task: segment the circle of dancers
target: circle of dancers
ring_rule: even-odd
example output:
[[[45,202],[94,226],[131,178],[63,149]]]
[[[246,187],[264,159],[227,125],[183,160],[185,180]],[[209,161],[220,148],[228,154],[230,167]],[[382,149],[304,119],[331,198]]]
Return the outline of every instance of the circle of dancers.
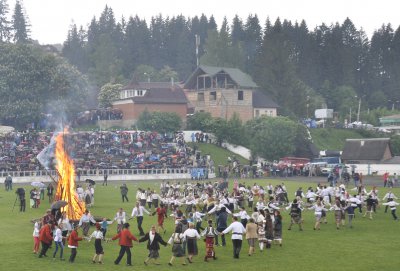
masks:
[[[120,251],[113,264],[119,265],[126,253],[126,265],[132,266],[132,244],[145,242],[149,254],[142,264],[147,265],[152,264],[159,265],[160,246],[171,246],[171,257],[167,265],[173,266],[177,264],[186,265],[193,263],[198,253],[198,240],[203,239],[205,244],[204,262],[217,259],[215,246],[226,246],[226,235],[230,234],[233,250],[233,259],[239,259],[244,238],[248,244],[248,256],[255,254],[257,242],[260,253],[276,244],[280,248],[283,244],[283,220],[281,212],[285,210],[289,214],[288,230],[298,226],[299,231],[303,231],[303,212],[308,210],[314,212],[315,222],[313,230],[321,230],[321,226],[327,223],[328,217],[332,212],[337,230],[347,227],[352,230],[355,216],[371,219],[381,201],[378,197],[378,190],[375,186],[369,191],[361,184],[352,189],[346,189],[344,184],[330,186],[318,184],[315,189],[310,187],[304,192],[301,186],[295,191],[293,200],[289,202],[287,189],[284,184],[260,186],[256,182],[251,186],[234,181],[233,190],[229,192],[227,181],[223,180],[214,183],[210,182],[161,182],[159,193],[150,188],[137,190],[135,203],[132,211],[128,213],[122,208],[118,209],[113,219],[94,217],[87,209],[79,221],[70,221],[62,211],[49,209],[41,219],[34,222],[34,252],[40,258],[44,258],[53,242],[55,248],[51,258],[64,261],[64,249],[66,245],[70,250],[69,262],[73,263],[77,255],[79,243],[83,241],[90,242],[94,239],[94,254],[91,260],[92,264],[104,264],[104,253],[103,244],[118,240]],[[386,214],[389,209],[394,220],[398,220],[396,213],[397,198],[390,189],[382,199]],[[145,216],[157,216],[155,222],[146,233],[142,226]],[[110,237],[106,237],[109,225],[117,223],[117,233]],[[173,232],[168,234],[164,224],[167,219],[173,222]],[[121,188],[122,201],[128,201],[126,183]],[[134,224],[140,233],[137,237],[131,232]],[[96,229],[90,233],[91,225]],[[78,234],[82,228],[82,237]],[[232,222],[228,222],[230,217]]]

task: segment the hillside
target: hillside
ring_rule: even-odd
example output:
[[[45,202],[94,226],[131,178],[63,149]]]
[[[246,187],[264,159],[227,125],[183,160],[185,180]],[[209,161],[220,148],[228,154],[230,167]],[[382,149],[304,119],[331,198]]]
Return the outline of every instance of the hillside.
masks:
[[[360,133],[360,131],[352,129],[345,129],[323,128],[316,129],[309,129],[314,143],[319,150],[342,150],[344,146],[346,139],[355,138],[362,138],[367,137]]]
[[[207,155],[209,154],[213,160],[215,166],[222,165],[226,165],[228,156],[232,158],[234,155],[239,160],[241,164],[249,164],[248,160],[226,149],[216,146],[218,145],[203,143],[189,143],[189,144],[192,148],[195,144],[200,151],[201,151],[201,155]]]

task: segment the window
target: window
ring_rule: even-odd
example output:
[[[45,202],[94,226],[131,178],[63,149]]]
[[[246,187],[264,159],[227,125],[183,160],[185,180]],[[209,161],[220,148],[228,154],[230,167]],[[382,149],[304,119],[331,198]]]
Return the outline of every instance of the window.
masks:
[[[238,91],[238,100],[243,100],[244,98],[244,96],[243,91]]]
[[[256,111],[255,109],[255,116],[258,117],[259,117],[260,113],[261,112],[257,109]]]
[[[198,92],[197,101],[203,101],[204,103],[204,93],[199,93]]]
[[[211,91],[213,92],[210,92],[209,100],[211,101],[215,101],[216,99],[216,91]]]
[[[143,90],[137,90],[137,96],[143,96]]]

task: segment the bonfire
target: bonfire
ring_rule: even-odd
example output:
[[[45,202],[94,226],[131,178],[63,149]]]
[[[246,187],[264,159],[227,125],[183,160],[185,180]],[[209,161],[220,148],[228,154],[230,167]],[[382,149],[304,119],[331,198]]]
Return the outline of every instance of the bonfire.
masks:
[[[64,131],[64,133],[59,133],[56,137],[56,148],[55,153],[56,163],[56,167],[58,174],[58,183],[56,193],[56,199],[66,201],[67,205],[61,209],[62,212],[66,212],[68,219],[73,220],[79,220],[84,213],[86,209],[84,202],[80,201],[78,195],[76,191],[75,176],[75,169],[73,161],[69,156],[65,147],[64,134],[68,131]]]

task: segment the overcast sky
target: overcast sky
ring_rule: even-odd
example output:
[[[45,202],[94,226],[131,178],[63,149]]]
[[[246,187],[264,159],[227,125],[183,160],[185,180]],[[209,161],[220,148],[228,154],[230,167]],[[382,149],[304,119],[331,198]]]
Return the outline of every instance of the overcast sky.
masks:
[[[219,26],[225,15],[230,23],[236,13],[245,21],[249,14],[257,14],[263,27],[267,16],[273,22],[279,17],[293,22],[305,19],[310,30],[323,22],[329,24],[336,22],[342,23],[348,16],[358,28],[362,27],[370,38],[374,30],[381,27],[383,23],[391,23],[393,28],[397,29],[400,24],[400,1],[396,0],[283,0],[203,0],[199,1],[187,0],[88,0],[21,0],[31,25],[31,37],[43,44],[64,43],[71,24],[83,25],[86,30],[93,16],[98,17],[107,5],[113,9],[118,22],[122,16],[126,18],[137,15],[149,21],[151,17],[161,13],[164,17],[182,14],[187,17],[200,16],[203,12],[208,18],[213,14]],[[8,0],[11,15],[13,13],[15,0]]]

